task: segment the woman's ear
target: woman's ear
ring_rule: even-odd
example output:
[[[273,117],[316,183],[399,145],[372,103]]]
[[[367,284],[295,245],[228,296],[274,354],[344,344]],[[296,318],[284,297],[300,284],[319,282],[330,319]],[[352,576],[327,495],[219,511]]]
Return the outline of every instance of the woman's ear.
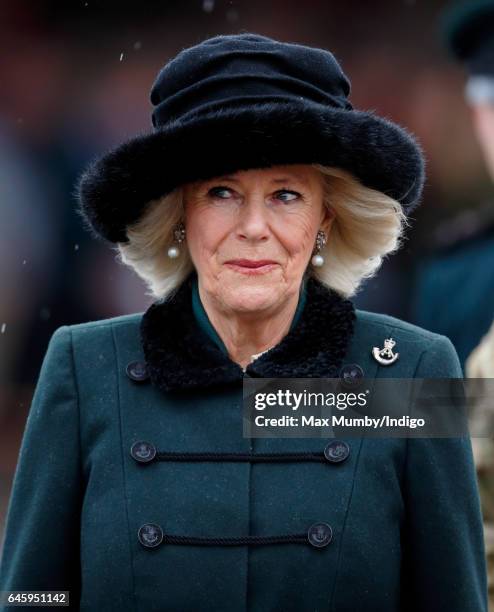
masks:
[[[325,205],[322,216],[322,219],[320,223],[320,228],[328,235],[330,231],[333,222],[335,218],[335,214],[333,210],[328,208]]]

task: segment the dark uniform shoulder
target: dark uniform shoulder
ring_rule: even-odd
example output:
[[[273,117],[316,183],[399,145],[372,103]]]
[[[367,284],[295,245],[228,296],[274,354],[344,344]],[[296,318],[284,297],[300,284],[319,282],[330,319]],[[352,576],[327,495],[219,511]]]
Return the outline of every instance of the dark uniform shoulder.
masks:
[[[494,202],[489,202],[489,205],[466,210],[458,214],[452,218],[446,220],[439,224],[432,234],[431,238],[427,245],[427,250],[432,254],[445,254],[452,253],[486,238],[494,237]]]

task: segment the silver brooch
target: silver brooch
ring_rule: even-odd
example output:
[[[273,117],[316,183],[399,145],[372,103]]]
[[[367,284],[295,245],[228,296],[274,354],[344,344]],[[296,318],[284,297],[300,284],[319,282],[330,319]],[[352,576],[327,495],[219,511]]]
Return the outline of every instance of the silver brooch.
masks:
[[[396,343],[392,338],[384,339],[384,348],[373,347],[372,352],[373,356],[380,364],[385,365],[389,365],[395,362],[399,358],[399,353],[394,353],[392,349],[393,349]]]

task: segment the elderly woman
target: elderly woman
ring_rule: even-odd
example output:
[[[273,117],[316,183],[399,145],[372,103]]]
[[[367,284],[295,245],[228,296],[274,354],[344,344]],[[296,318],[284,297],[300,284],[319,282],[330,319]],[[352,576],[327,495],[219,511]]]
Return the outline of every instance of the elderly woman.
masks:
[[[9,508],[0,578],[1,590],[68,590],[73,609],[133,611],[365,611],[476,612],[486,610],[486,579],[480,508],[469,438],[248,438],[243,436],[242,391],[244,378],[342,378],[348,382],[382,378],[462,377],[457,355],[449,339],[389,316],[356,310],[351,300],[363,279],[376,273],[384,256],[398,248],[408,213],[417,205],[424,180],[422,155],[414,139],[403,129],[370,113],[354,110],[348,99],[351,85],[329,51],[245,33],[213,37],[181,52],[162,69],[151,90],[154,132],[132,138],[91,164],[78,182],[79,210],[92,233],[117,247],[120,259],[144,279],[155,301],[145,312],[58,328],[47,349],[24,435]]]

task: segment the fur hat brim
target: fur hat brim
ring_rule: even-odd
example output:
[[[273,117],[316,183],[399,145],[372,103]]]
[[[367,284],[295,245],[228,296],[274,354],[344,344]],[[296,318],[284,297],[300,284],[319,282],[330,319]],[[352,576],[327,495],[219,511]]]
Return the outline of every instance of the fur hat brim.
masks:
[[[151,133],[139,135],[121,144],[90,163],[78,179],[74,194],[77,200],[77,210],[89,230],[96,236],[112,243],[127,242],[126,227],[140,218],[149,202],[169,193],[179,186],[192,181],[209,179],[239,170],[294,163],[318,164],[337,167],[350,172],[366,186],[380,191],[399,201],[407,215],[419,202],[425,178],[423,153],[415,138],[403,128],[388,120],[367,111],[337,109],[305,100],[295,103],[267,102],[255,105],[221,108],[201,114],[195,114],[188,120],[175,120]]]

